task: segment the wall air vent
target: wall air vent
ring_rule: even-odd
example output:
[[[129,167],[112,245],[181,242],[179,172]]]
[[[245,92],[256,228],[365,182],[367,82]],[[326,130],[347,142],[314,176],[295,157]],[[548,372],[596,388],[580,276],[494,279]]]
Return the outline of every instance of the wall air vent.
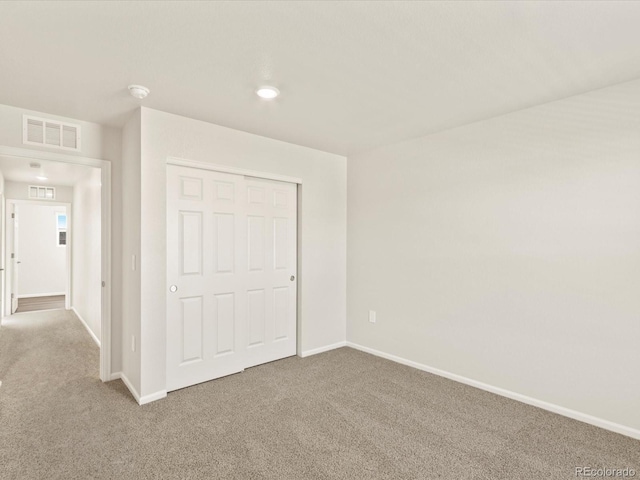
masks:
[[[33,185],[28,185],[29,192],[28,197],[29,199],[48,200],[55,200],[56,197],[55,192],[55,187],[49,187]]]
[[[61,149],[80,151],[81,129],[80,125],[73,124],[24,115],[23,118],[23,144],[36,145]]]

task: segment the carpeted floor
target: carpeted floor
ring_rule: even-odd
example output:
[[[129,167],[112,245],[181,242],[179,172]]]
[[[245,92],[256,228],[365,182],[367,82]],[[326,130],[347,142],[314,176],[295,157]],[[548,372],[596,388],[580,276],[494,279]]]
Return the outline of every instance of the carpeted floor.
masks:
[[[61,309],[65,308],[65,295],[57,295],[55,296],[34,297],[26,298],[22,298],[18,299],[18,308],[16,309],[16,313],[21,313],[25,312],[46,310],[55,309]]]
[[[303,359],[294,357],[247,370],[243,373],[171,393],[166,399],[139,407],[120,380],[104,384],[98,378],[99,351],[73,313],[63,310],[23,314],[9,319],[0,331],[0,478],[5,479],[322,479],[576,479],[575,466],[635,468],[640,477],[640,442],[448,380],[346,348]]]

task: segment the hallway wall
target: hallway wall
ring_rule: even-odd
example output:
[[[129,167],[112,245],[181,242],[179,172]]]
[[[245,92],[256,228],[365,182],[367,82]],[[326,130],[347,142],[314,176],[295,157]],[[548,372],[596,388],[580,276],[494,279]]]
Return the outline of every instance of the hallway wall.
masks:
[[[99,342],[101,338],[101,303],[102,296],[101,273],[101,196],[100,169],[94,168],[88,170],[86,177],[76,184],[73,190],[73,209],[72,218],[74,227],[72,241],[72,306]]]

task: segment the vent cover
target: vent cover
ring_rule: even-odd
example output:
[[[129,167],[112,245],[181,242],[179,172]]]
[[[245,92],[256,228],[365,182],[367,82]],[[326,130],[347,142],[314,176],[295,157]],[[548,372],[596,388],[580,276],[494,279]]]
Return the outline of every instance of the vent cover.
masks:
[[[38,145],[68,150],[80,151],[81,129],[79,125],[44,119],[25,115],[23,118],[23,144]]]
[[[28,197],[31,199],[36,199],[55,200],[55,187],[48,187],[32,185],[28,185],[29,193]]]

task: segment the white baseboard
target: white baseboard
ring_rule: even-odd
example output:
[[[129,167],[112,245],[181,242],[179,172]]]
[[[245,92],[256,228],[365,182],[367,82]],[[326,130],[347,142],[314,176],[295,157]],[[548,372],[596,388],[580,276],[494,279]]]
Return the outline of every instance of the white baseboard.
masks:
[[[308,350],[301,352],[300,357],[303,358],[321,353],[346,346],[347,346],[347,342],[345,341],[340,342],[325,346],[314,349]]]
[[[383,358],[424,371],[455,381],[524,403],[595,426],[636,439],[640,439],[640,430],[567,408],[494,386],[436,368],[367,347],[351,342],[347,341],[346,346]]]
[[[162,390],[151,394],[140,397],[138,401],[139,404],[142,405],[164,398],[168,395],[166,390]]]
[[[114,380],[118,379],[122,380],[126,387],[127,387],[134,398],[139,405],[143,405],[166,397],[167,395],[167,391],[163,390],[149,395],[141,396],[133,386],[130,381],[123,372],[116,372],[111,374],[110,380]]]
[[[71,307],[71,309],[75,314],[84,326],[94,341],[97,345],[99,347],[101,346],[101,342],[90,328],[86,322],[83,318],[75,308],[76,307]]]
[[[26,298],[46,297],[48,296],[61,296],[66,295],[66,292],[58,292],[54,293],[43,293],[29,294],[25,294],[17,295],[17,299]]]

